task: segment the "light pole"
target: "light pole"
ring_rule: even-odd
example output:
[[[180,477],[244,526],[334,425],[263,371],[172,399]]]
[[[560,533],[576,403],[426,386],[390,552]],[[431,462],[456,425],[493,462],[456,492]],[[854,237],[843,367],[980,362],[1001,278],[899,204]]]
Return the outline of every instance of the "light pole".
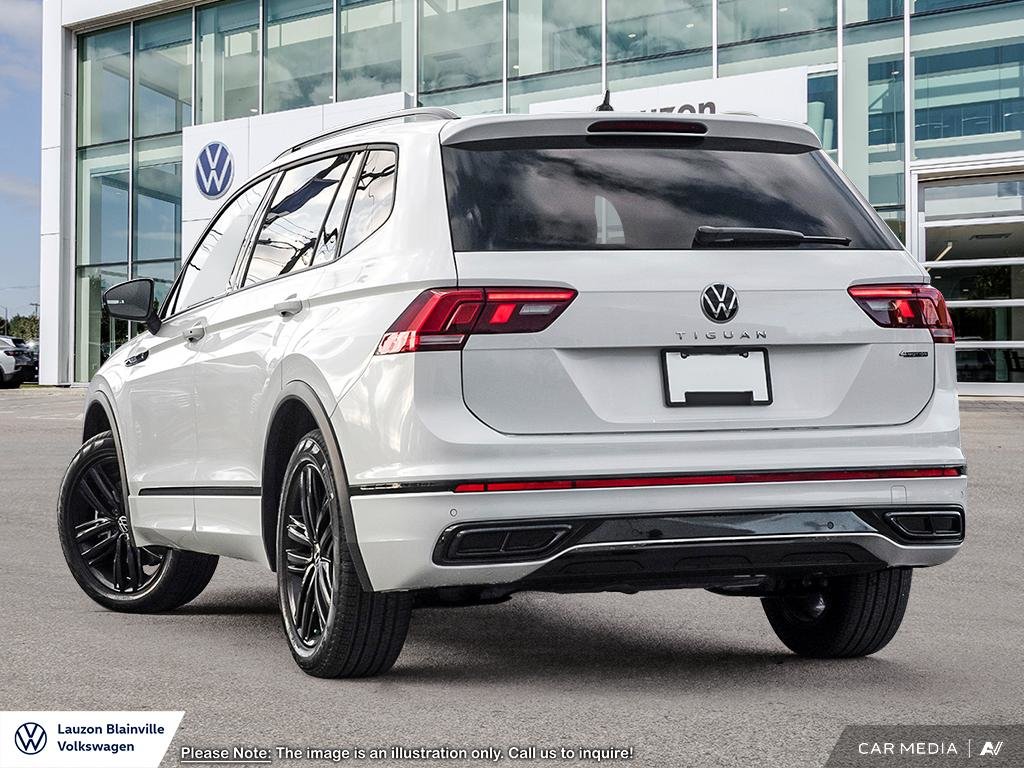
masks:
[[[8,308],[5,306],[3,306],[4,314],[4,333],[9,335],[9,327]]]

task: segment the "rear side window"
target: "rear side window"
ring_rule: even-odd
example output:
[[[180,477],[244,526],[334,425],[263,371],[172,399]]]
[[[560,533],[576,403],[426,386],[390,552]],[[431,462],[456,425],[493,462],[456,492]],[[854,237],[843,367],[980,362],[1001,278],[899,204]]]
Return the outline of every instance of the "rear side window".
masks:
[[[348,253],[383,225],[390,215],[394,200],[397,166],[397,152],[386,149],[374,149],[369,151],[358,179],[345,230],[341,255]]]
[[[847,188],[821,152],[785,145],[704,139],[700,143],[609,141],[596,146],[582,138],[500,141],[443,147],[443,159],[453,242],[455,251],[641,249],[691,249],[698,226],[791,229],[810,235],[850,237],[850,249],[895,249],[898,243]]]
[[[317,247],[324,221],[338,192],[339,186],[351,159],[350,153],[296,167],[285,172],[264,217],[245,276],[244,286],[252,285],[281,275],[298,272],[328,260],[328,252]]]
[[[252,220],[270,185],[269,178],[254,185],[244,192],[218,216],[183,270],[176,297],[168,314],[179,312],[225,293],[228,289],[229,278],[236,264],[240,251],[252,224]]]

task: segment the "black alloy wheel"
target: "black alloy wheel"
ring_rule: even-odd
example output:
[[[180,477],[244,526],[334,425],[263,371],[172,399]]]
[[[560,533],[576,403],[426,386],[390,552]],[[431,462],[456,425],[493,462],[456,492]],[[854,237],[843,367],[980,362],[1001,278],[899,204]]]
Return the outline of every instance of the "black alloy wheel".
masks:
[[[313,430],[298,440],[284,473],[278,507],[276,560],[282,621],[292,656],[301,669],[312,676],[326,678],[374,676],[383,673],[393,666],[406,639],[413,598],[410,592],[376,592],[363,588],[343,520],[343,510],[351,508],[346,484],[334,481],[345,475],[339,464],[336,472],[329,446],[320,430]]]
[[[136,547],[130,533],[122,493],[119,469],[116,456],[106,455],[98,456],[83,469],[72,488],[68,522],[73,531],[76,553],[89,573],[104,587],[118,593],[129,594],[141,592],[154,581],[163,565],[167,552],[165,548]]]
[[[75,579],[86,594],[96,602],[112,610],[135,612],[153,612],[170,610],[188,602],[200,594],[212,578],[218,561],[217,556],[154,546],[137,546],[133,536],[124,497],[119,460],[112,434],[109,430],[87,440],[72,459],[61,486],[58,513],[58,528],[65,559]]]
[[[307,457],[297,468],[298,483],[291,484],[285,506],[287,516],[286,529],[285,563],[287,576],[287,599],[293,625],[300,641],[310,648],[315,646],[327,627],[333,600],[335,548],[328,491],[320,466]]]

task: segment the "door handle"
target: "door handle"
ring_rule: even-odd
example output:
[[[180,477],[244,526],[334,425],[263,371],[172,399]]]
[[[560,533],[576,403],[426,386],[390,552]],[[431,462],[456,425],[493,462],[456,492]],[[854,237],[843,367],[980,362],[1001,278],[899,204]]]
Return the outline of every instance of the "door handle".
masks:
[[[296,298],[292,298],[275,304],[274,309],[281,317],[286,318],[293,316],[298,313],[303,309],[303,305],[302,301]]]
[[[182,333],[183,338],[188,342],[195,342],[201,339],[205,336],[205,327],[201,324],[197,323],[187,330]]]

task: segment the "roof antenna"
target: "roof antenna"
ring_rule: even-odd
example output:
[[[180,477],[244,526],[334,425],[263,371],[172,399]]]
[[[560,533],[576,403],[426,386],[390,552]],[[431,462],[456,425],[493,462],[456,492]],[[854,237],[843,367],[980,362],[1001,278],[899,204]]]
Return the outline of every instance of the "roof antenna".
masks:
[[[604,96],[602,103],[597,106],[595,111],[602,112],[609,112],[614,110],[610,102],[610,90],[606,90]]]

